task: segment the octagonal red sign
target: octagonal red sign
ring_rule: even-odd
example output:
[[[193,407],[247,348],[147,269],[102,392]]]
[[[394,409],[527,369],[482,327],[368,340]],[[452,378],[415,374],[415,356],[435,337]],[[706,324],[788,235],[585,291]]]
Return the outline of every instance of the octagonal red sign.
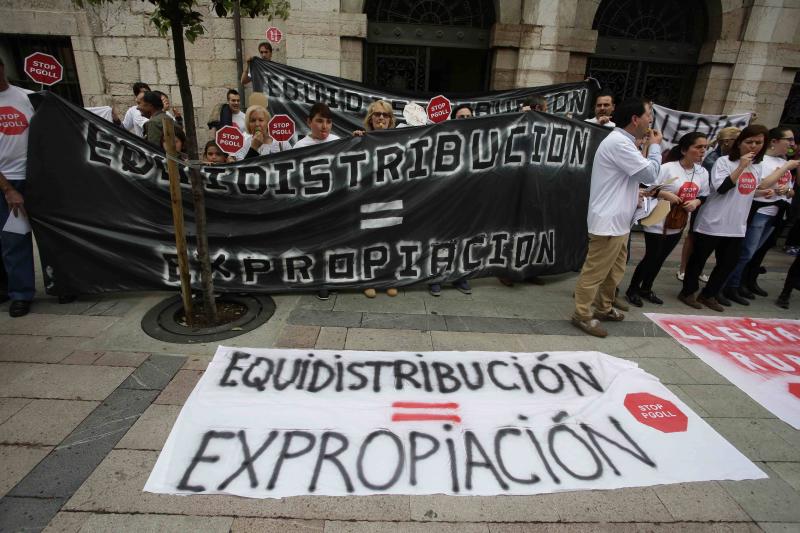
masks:
[[[37,52],[25,57],[24,70],[29,77],[34,81],[41,84],[50,86],[61,81],[63,77],[63,67],[53,55]]]
[[[798,398],[800,398],[800,383],[789,383],[788,385],[788,389],[790,393]]]
[[[687,430],[688,424],[688,418],[674,403],[649,393],[641,392],[639,393],[630,393],[625,397],[624,404],[633,417],[641,423],[665,433],[682,432]]]
[[[29,124],[27,118],[22,112],[11,106],[2,106],[0,109],[0,133],[7,135],[18,135],[23,133],[28,128]]]
[[[272,42],[270,43],[276,44],[280,43],[282,39],[282,32],[276,27],[270,27],[266,30],[265,34],[267,41]]]
[[[295,132],[295,123],[290,117],[284,114],[280,114],[272,117],[268,124],[268,129],[270,137],[277,141],[287,141],[293,137]]]
[[[449,100],[442,95],[437,95],[430,100],[427,106],[427,115],[430,121],[434,123],[438,123],[448,119],[451,112],[451,104]]]
[[[234,154],[241,150],[244,144],[244,134],[235,126],[227,125],[217,131],[215,140],[222,151],[230,155]]]

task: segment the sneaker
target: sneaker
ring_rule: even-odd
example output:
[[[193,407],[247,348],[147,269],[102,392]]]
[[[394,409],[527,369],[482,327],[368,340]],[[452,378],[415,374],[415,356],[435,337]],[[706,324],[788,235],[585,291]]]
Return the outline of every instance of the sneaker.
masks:
[[[391,287],[386,290],[386,294],[391,297],[393,297],[397,296],[398,292],[397,288]]]
[[[15,318],[24,316],[28,314],[30,310],[31,305],[31,301],[27,300],[12,300],[9,309],[9,316]]]
[[[757,282],[753,282],[753,283],[747,286],[747,289],[757,296],[766,297],[768,297],[768,292],[763,289],[759,286]]]
[[[624,320],[625,317],[624,314],[618,311],[612,307],[608,312],[602,312],[596,309],[593,314],[593,318],[603,321],[612,321],[616,322]]]
[[[329,299],[329,291],[326,289],[322,289],[317,292],[317,298],[324,301]]]
[[[368,298],[375,298],[376,296],[376,290],[373,288],[368,288],[363,291],[364,295]]]
[[[441,293],[441,285],[437,283],[433,284],[429,284],[429,292],[432,296],[439,297]]]
[[[466,279],[461,279],[453,283],[454,287],[462,293],[468,295],[472,295],[471,287]]]
[[[755,296],[750,290],[743,286],[739,286],[738,291],[739,295],[750,300],[755,300]]]
[[[651,290],[647,291],[640,291],[639,295],[644,299],[654,304],[661,305],[663,304],[663,300],[662,300]]]
[[[750,302],[746,299],[740,295],[738,288],[728,287],[722,290],[724,297],[740,305],[749,306]]]
[[[619,298],[615,297],[612,303],[612,307],[620,310],[621,311],[628,312],[631,308],[626,304]]]
[[[676,278],[680,281],[684,281],[685,273],[680,271],[677,271],[676,274]]]
[[[625,299],[632,305],[638,307],[642,307],[643,303],[641,297],[636,292],[629,289],[625,294]]]
[[[718,303],[715,297],[705,297],[701,294],[695,299],[698,303],[702,304],[711,309],[718,312],[724,312],[724,307]]]
[[[596,337],[605,338],[608,334],[606,330],[602,327],[596,319],[585,320],[581,320],[575,317],[572,317],[571,322],[572,324],[586,333]]]
[[[789,255],[794,256],[796,256],[800,254],[800,247],[789,246],[784,248],[784,252]]]
[[[787,294],[781,293],[777,299],[775,303],[776,303],[776,305],[784,309],[789,309],[789,295]]]
[[[732,306],[732,302],[725,297],[722,293],[718,293],[716,297],[717,301],[722,305],[726,307],[730,307]]]
[[[699,276],[699,280],[704,283],[707,283],[709,279],[709,277],[707,274],[703,273],[702,272]]]
[[[702,309],[702,306],[693,295],[687,295],[679,292],[678,298],[680,301],[689,306],[696,309]]]

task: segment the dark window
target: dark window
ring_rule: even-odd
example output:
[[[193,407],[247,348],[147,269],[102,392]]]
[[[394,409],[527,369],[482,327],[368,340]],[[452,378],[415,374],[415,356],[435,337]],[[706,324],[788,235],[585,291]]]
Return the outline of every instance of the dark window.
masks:
[[[798,71],[795,76],[794,81],[786,101],[780,123],[791,126],[795,129],[800,129],[800,71]]]
[[[70,37],[34,35],[0,34],[0,54],[4,58],[6,78],[13,85],[36,91],[41,89],[41,85],[33,81],[24,73],[24,61],[26,57],[35,52],[42,52],[54,56],[62,64],[64,71],[62,80],[54,85],[44,88],[61,96],[76,105],[83,106],[83,102]]]
[[[369,21],[411,24],[457,26],[468,26],[478,28],[490,28],[494,21],[494,9],[491,1],[483,0],[375,0],[367,3],[366,11]]]

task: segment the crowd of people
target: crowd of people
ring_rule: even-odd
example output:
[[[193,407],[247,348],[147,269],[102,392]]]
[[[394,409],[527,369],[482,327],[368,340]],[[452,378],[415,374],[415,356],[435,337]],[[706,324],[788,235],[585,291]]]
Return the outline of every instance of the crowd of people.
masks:
[[[698,132],[686,133],[672,149],[662,154],[662,134],[652,127],[652,102],[634,99],[616,104],[612,94],[600,93],[594,101],[594,116],[586,121],[611,130],[594,154],[587,219],[588,231],[588,253],[575,285],[573,324],[590,335],[606,337],[602,321],[621,321],[631,305],[664,304],[653,288],[664,263],[686,232],[677,276],[683,286],[677,298],[691,308],[719,311],[732,304],[749,305],[750,299],[769,296],[757,281],[766,252],[774,247],[787,219],[791,219],[798,161],[793,130],[752,124],[741,130],[730,127],[721,129],[713,140]],[[271,116],[266,102],[254,97],[243,112],[239,91],[230,88],[225,102],[215,107],[207,123],[212,138],[205,143],[200,157],[205,164],[217,164],[252,158],[339,139],[332,131],[334,115],[324,102],[311,106],[306,122],[308,133],[295,144],[270,138],[268,126]],[[126,112],[120,126],[160,149],[165,149],[163,121],[174,121],[178,153],[187,145],[179,110],[171,107],[167,94],[152,90],[146,82],[133,83],[134,104]],[[13,317],[28,314],[35,291],[31,235],[4,231],[0,240],[4,270],[0,283],[0,301],[12,300],[8,313]],[[0,221],[24,212],[24,193],[27,144],[27,128],[17,136],[0,132],[0,186],[6,201],[0,203]],[[355,137],[398,126],[391,103],[378,99],[369,106],[362,127],[352,132]],[[25,117],[26,125],[34,111],[25,91],[8,83],[0,61],[0,106],[11,105]],[[644,228],[645,254],[635,267],[623,300],[619,292],[629,258],[631,228],[640,222]],[[214,140],[215,131],[230,124],[243,132],[244,146],[236,154],[226,154]],[[776,304],[788,309],[791,290],[800,287],[800,256],[792,264]],[[519,111],[547,112],[547,100],[538,96],[524,101]],[[800,236],[800,223],[795,223],[787,239],[787,251],[796,255]],[[468,119],[474,116],[473,108],[463,103],[452,110],[451,120]],[[466,277],[453,282],[454,288],[468,295],[472,290]],[[265,42],[258,46],[260,58],[271,61],[272,46]],[[712,251],[717,260],[708,277],[702,272]],[[252,81],[249,59],[240,80],[244,86]],[[433,282],[427,287],[432,296],[440,296],[443,285]],[[368,286],[363,292],[367,298],[376,298],[377,290]],[[328,300],[329,290],[323,288],[316,296]],[[398,289],[390,286],[385,294],[396,297]],[[500,277],[501,284],[513,286],[514,280]],[[60,297],[61,304],[75,298]],[[537,276],[527,281],[542,283]]]

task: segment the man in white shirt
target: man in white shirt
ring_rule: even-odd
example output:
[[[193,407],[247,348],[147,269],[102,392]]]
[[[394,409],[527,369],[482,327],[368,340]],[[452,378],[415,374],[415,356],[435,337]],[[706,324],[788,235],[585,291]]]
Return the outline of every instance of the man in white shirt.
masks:
[[[246,132],[245,117],[245,113],[241,111],[241,98],[239,92],[235,89],[229,89],[226,96],[226,104],[219,105],[212,111],[212,115],[208,124],[212,137],[215,137],[217,130],[227,125],[235,125],[241,132]]]
[[[12,300],[8,311],[11,317],[19,317],[28,314],[35,291],[32,239],[30,228],[24,233],[24,224],[28,222],[24,206],[24,200],[29,126],[34,110],[27,95],[31,92],[9,84],[5,74],[4,63],[0,57],[0,190],[4,197],[0,204],[0,250],[4,271],[4,287],[0,287],[0,301]],[[15,229],[11,228],[14,218],[20,222]]]
[[[141,99],[143,95],[151,90],[148,84],[141,82],[137,82],[133,84],[133,93],[135,97],[135,105],[128,109],[122,121],[122,126],[127,130],[139,137],[143,137],[143,126],[149,120],[141,114],[138,107],[141,103]]]
[[[602,92],[596,96],[594,108],[595,117],[584,120],[588,122],[601,125],[610,128],[614,128],[615,124],[611,119],[615,109],[614,98],[612,94],[606,92]]]
[[[614,122],[626,125],[622,128],[617,127],[601,142],[595,154],[592,170],[587,221],[589,237],[588,253],[575,287],[575,311],[571,320],[574,325],[590,335],[605,337],[607,333],[597,320],[619,321],[624,319],[624,315],[612,307],[616,288],[623,278],[626,265],[628,237],[638,203],[640,184],[650,185],[656,182],[660,170],[661,156],[660,144],[662,137],[659,131],[652,131],[647,158],[643,157],[634,141],[647,135],[652,119],[652,106],[640,100],[630,100],[622,103],[613,114]]]

